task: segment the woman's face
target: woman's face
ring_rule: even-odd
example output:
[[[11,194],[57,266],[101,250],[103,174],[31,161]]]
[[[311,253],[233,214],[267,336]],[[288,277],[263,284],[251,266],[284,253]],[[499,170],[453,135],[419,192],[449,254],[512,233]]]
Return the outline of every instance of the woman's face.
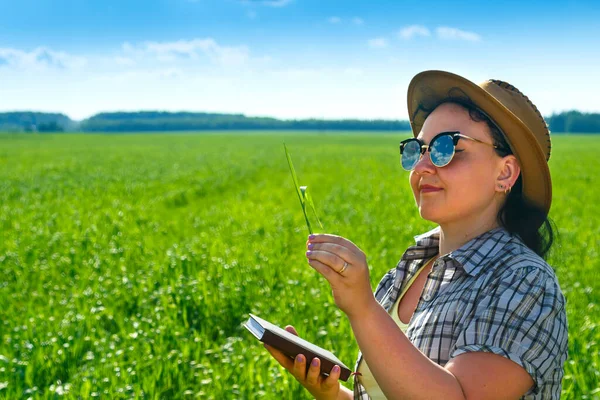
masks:
[[[446,224],[459,221],[474,222],[481,217],[495,217],[499,208],[496,195],[497,177],[502,173],[502,158],[495,153],[493,147],[465,139],[460,139],[456,147],[456,153],[449,164],[440,168],[433,165],[427,151],[410,174],[410,183],[421,217],[439,224]],[[449,131],[458,131],[463,134],[487,143],[493,143],[489,128],[485,122],[476,122],[471,119],[467,110],[455,104],[445,103],[436,108],[427,118],[418,137],[427,144],[439,133]],[[423,185],[430,185],[437,189],[427,190]]]

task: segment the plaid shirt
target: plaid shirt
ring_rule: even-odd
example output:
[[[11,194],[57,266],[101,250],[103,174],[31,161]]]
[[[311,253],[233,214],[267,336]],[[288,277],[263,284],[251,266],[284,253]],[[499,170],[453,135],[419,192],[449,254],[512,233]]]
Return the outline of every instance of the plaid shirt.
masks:
[[[473,239],[458,249],[436,260],[424,286],[421,298],[410,321],[406,334],[415,347],[437,364],[443,366],[451,359],[463,353],[477,351],[490,352],[508,358],[525,368],[536,384],[521,399],[560,399],[563,372],[563,365],[567,358],[567,323],[564,298],[553,270],[548,264],[525,245],[520,239],[500,227],[487,232]],[[424,262],[438,253],[439,231],[439,227],[415,238],[417,244],[407,249],[396,267],[385,275],[375,291],[376,300],[389,312],[405,285]],[[369,399],[369,395],[354,376],[354,399]],[[363,357],[359,351],[355,371]]]

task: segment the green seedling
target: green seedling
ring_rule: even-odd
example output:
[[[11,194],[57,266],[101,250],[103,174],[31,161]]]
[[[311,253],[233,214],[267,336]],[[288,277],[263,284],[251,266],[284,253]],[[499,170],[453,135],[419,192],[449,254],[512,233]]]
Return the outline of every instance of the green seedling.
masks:
[[[307,206],[311,208],[320,227],[323,229],[323,227],[318,217],[311,197],[307,186],[299,186],[298,179],[289,153],[284,142],[284,147],[286,156],[293,180],[294,184],[302,209],[309,232],[312,235],[313,231],[307,212]]]

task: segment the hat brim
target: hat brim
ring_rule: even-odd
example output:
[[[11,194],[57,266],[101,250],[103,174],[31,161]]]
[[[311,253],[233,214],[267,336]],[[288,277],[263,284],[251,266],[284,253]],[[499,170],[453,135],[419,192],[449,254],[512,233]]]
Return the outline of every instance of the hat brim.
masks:
[[[411,127],[415,138],[419,133],[427,116],[431,111],[428,107],[450,97],[462,97],[466,96],[479,108],[493,120],[503,132],[515,156],[520,163],[524,196],[542,209],[548,214],[551,205],[552,191],[550,172],[544,152],[531,131],[520,119],[492,95],[481,87],[458,75],[443,71],[430,70],[419,73],[411,80],[408,90],[408,109]]]

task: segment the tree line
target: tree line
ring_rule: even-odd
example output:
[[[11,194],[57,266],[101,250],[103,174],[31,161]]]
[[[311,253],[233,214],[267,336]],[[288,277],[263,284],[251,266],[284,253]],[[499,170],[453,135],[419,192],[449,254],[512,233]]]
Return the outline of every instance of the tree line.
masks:
[[[410,123],[405,120],[363,120],[355,119],[333,120],[306,119],[300,120],[284,120],[266,117],[248,117],[242,114],[230,114],[187,112],[167,112],[153,111],[100,113],[81,121],[74,121],[64,114],[32,112],[10,112],[0,113],[0,131],[19,132],[131,132],[226,130],[338,130],[351,131],[365,130],[388,131],[410,131]],[[557,133],[600,133],[600,113],[584,113],[577,111],[569,111],[545,117],[551,131]]]

